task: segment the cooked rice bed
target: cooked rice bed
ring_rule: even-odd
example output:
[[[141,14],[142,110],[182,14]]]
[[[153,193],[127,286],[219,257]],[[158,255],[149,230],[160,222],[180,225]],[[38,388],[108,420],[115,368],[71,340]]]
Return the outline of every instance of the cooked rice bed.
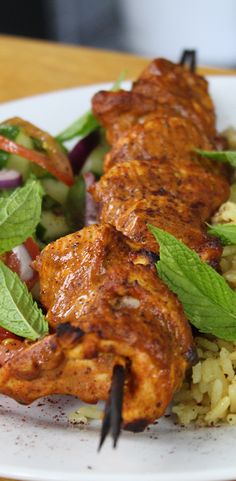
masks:
[[[199,362],[193,367],[191,380],[184,383],[180,391],[176,394],[172,410],[178,417],[179,423],[186,425],[194,421],[199,425],[214,425],[223,421],[236,426],[236,342],[228,342],[217,339],[214,341],[202,336],[196,337],[196,342],[199,358]]]
[[[231,425],[236,425],[236,342],[229,342],[219,339],[210,339],[206,336],[198,336],[196,340],[199,361],[197,365],[193,367],[190,379],[185,382],[180,391],[176,394],[172,410],[177,416],[178,420],[181,424],[186,425],[194,421],[198,425],[202,426],[207,425],[214,425],[220,422],[225,422]],[[224,277],[234,290],[236,290],[236,246],[225,246],[223,252],[221,260],[221,270]],[[212,224],[227,223],[232,223],[236,224],[236,182],[231,187],[231,191],[229,200],[223,204],[215,215],[212,220]],[[230,128],[222,134],[227,138],[229,149],[236,150],[236,129]],[[233,176],[236,180],[236,169]]]

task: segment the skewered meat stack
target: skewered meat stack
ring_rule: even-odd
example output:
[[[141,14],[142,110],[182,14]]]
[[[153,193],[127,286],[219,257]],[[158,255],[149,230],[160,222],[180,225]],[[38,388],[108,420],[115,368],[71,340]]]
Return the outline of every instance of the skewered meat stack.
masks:
[[[94,225],[60,239],[47,246],[35,262],[35,268],[39,273],[42,305],[46,308],[51,334],[38,342],[16,341],[11,345],[0,345],[0,391],[23,403],[30,403],[39,397],[54,393],[72,394],[89,403],[106,400],[100,446],[110,429],[116,445],[121,426],[132,431],[140,431],[163,414],[174,393],[180,386],[187,369],[195,359],[195,351],[191,331],[180,302],[158,277],[154,263],[158,256],[158,245],[147,228],[147,222],[166,230],[195,250],[203,260],[217,267],[221,252],[219,241],[206,233],[205,223],[230,194],[225,168],[197,155],[192,148],[208,150],[218,148],[219,140],[216,132],[214,108],[204,79],[186,68],[158,58],[152,62],[133,85],[131,91],[99,92],[93,97],[93,112],[105,128],[111,149],[105,159],[104,174],[91,190],[99,209],[99,225]]]

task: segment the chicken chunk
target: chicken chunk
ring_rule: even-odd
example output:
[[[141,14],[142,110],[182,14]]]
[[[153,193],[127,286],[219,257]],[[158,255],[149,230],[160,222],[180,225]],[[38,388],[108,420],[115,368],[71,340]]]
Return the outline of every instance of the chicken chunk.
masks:
[[[154,265],[150,264],[149,256],[144,253],[136,253],[131,250],[123,236],[107,225],[96,226],[94,225],[58,240],[46,247],[35,263],[40,279],[41,299],[48,312],[47,317],[56,334],[51,335],[40,341],[29,345],[24,343],[4,364],[4,346],[0,346],[0,391],[17,399],[21,402],[28,403],[39,397],[52,393],[73,394],[88,402],[96,402],[100,399],[106,400],[108,396],[113,368],[117,364],[126,367],[126,380],[122,415],[125,428],[133,430],[137,430],[163,414],[175,391],[181,384],[186,368],[193,359],[194,351],[191,331],[179,302],[157,276]]]
[[[222,249],[217,238],[208,235],[199,214],[205,207],[196,184],[196,192],[191,195],[191,186],[188,182],[188,178],[184,179],[183,174],[178,186],[178,180],[167,166],[162,164],[160,168],[150,170],[147,162],[132,161],[116,165],[106,173],[94,187],[92,192],[95,200],[99,205],[99,222],[108,223],[112,225],[130,239],[130,244],[134,250],[144,249],[154,253],[159,253],[159,247],[147,227],[148,222],[171,233],[190,247],[198,252],[202,259],[214,265],[221,253]],[[186,199],[182,194],[186,191]],[[195,202],[191,207],[191,201]],[[186,180],[186,188],[184,184]]]
[[[146,115],[154,112],[163,117],[167,117],[171,115],[178,115],[183,118],[191,120],[202,132],[206,132],[209,138],[213,142],[216,134],[215,129],[215,116],[213,104],[208,92],[208,84],[204,78],[187,70],[183,67],[163,59],[156,59],[149,65],[134,84],[132,88],[131,92],[120,91],[116,92],[107,92],[103,91],[96,93],[92,100],[93,112],[105,128],[108,141],[111,145],[131,127],[139,122],[143,122]]]
[[[197,126],[205,131],[210,139],[215,133],[215,115],[213,102],[208,92],[208,83],[203,77],[190,71],[183,66],[171,62],[163,58],[159,58],[152,61],[142,73],[133,86],[133,92],[141,94],[146,98],[157,98],[159,104],[166,104],[170,107],[174,106],[175,109],[178,110],[182,117],[190,118]]]
[[[210,171],[221,183],[227,175],[227,170],[224,165],[202,157],[195,152],[195,148],[206,150],[213,150],[213,145],[206,135],[199,130],[192,121],[176,116],[171,115],[165,117],[154,114],[148,116],[142,124],[137,124],[133,127],[117,141],[106,156],[104,168],[106,171],[116,163],[134,159],[145,160],[150,159],[150,168],[153,163],[152,158],[158,158],[159,162],[165,160],[175,167],[176,172],[180,166],[186,166],[189,170],[194,169],[197,165],[203,168],[198,172]]]

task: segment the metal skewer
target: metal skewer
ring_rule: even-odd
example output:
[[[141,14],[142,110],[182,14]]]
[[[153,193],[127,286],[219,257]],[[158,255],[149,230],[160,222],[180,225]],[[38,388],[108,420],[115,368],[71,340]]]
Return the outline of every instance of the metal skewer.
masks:
[[[100,440],[98,448],[98,452],[99,452],[110,430],[113,440],[113,446],[115,449],[120,434],[122,422],[122,409],[124,388],[125,374],[125,369],[119,365],[115,365],[113,371],[111,387],[109,397],[106,403],[106,405],[102,424]]]
[[[183,66],[189,66],[189,69],[193,74],[196,70],[196,50],[184,50],[182,54],[180,59],[179,64]]]

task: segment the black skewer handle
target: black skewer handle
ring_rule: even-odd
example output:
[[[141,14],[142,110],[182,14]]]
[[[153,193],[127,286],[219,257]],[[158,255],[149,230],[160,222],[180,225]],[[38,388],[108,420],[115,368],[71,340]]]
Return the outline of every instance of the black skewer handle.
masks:
[[[101,429],[100,440],[98,448],[98,452],[99,452],[110,430],[113,440],[113,446],[115,449],[120,434],[122,422],[122,410],[124,390],[125,376],[125,370],[123,366],[119,365],[115,365],[113,369],[112,379],[110,392],[106,404],[102,425]]]
[[[196,60],[197,55],[196,50],[184,50],[182,54],[180,59],[179,64],[183,66],[189,66],[189,70],[194,73],[196,70],[196,64],[197,64]]]

